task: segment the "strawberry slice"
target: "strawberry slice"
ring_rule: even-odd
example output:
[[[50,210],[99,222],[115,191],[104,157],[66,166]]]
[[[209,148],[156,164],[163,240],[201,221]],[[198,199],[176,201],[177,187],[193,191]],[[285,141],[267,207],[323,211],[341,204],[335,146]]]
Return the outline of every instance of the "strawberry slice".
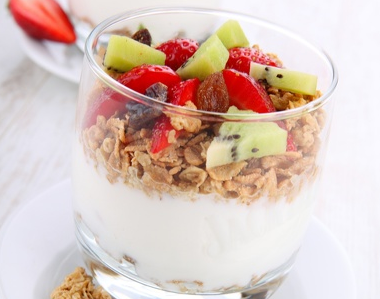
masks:
[[[176,74],[173,70],[166,66],[150,65],[145,64],[145,65],[138,66],[125,73],[118,78],[118,82],[140,93],[144,94],[147,88],[156,83],[160,82],[169,87],[177,83],[181,80],[178,74]],[[130,99],[118,93],[110,88],[106,88],[99,96],[88,110],[84,119],[84,128],[89,127],[95,124],[98,115],[102,115],[107,118],[111,117],[115,112],[122,113],[127,111],[126,104]]]
[[[86,128],[90,127],[95,124],[96,124],[97,116],[102,115],[107,119],[116,113],[121,113],[126,111],[126,107],[127,99],[120,95],[110,88],[107,88],[101,93],[95,101],[89,108],[86,112],[83,122],[83,127]]]
[[[147,88],[155,83],[160,82],[165,85],[169,88],[173,85],[181,81],[180,76],[173,70],[167,66],[166,66],[144,64],[133,68],[129,71],[125,73],[118,78],[118,82],[131,89],[137,92],[144,94]]]
[[[235,106],[241,110],[251,110],[256,112],[261,113],[275,112],[276,110],[269,96],[264,89],[256,80],[245,73],[240,72],[233,69],[226,69],[222,71],[222,72],[227,88],[230,102],[230,106]]]
[[[171,131],[175,132],[173,137],[178,138],[180,134],[180,131],[176,131],[173,127],[170,122],[170,118],[168,117],[164,114],[162,114],[157,120],[153,127],[152,132],[152,141],[151,152],[153,153],[157,153],[168,147],[170,145],[169,140],[169,135]]]
[[[188,101],[195,103],[196,99],[197,90],[200,84],[200,80],[197,78],[182,81],[172,86],[168,91],[168,102],[172,104],[180,106],[184,106]],[[178,138],[181,132],[175,130],[172,126],[170,122],[170,118],[163,114],[159,117],[154,126],[152,130],[152,144],[151,153],[157,153],[169,146],[170,144],[168,140],[169,132],[174,130],[175,132],[173,137]]]
[[[69,44],[76,42],[76,35],[72,24],[67,15],[55,0],[9,0],[9,7],[14,19],[23,31],[34,39],[43,40],[43,39],[58,42]]]
[[[226,68],[233,69],[249,74],[250,68],[250,63],[253,61],[260,64],[279,67],[276,62],[263,52],[259,49],[251,47],[238,47],[229,49],[229,58],[226,64]]]
[[[288,130],[287,141],[287,146],[286,151],[289,152],[296,152],[297,150],[297,146],[295,144],[293,137],[293,135]],[[285,130],[287,130],[285,123],[282,121],[278,121],[275,123],[277,123],[279,127]]]
[[[198,88],[200,84],[200,80],[197,78],[192,78],[194,79],[190,79],[183,81],[179,82],[179,83],[174,85],[169,89],[168,93],[168,97],[169,103],[180,106],[185,106],[186,102],[190,101],[193,103],[197,102],[196,101],[196,97]]]
[[[194,40],[186,38],[175,38],[177,39],[172,39],[165,42],[156,47],[156,49],[161,51],[165,53],[166,57],[165,64],[174,70],[176,70],[193,55],[199,46],[198,42]]]

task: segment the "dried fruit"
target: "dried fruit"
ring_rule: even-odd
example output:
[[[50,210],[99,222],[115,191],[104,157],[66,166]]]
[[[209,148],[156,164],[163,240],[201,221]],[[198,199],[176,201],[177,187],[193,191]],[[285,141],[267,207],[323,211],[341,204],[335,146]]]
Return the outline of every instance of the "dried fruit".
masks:
[[[76,35],[72,24],[67,15],[55,0],[9,0],[9,8],[16,22],[24,32],[33,38],[40,40],[48,40],[70,44],[76,42]]]
[[[154,119],[158,117],[162,114],[161,110],[151,106],[147,104],[138,103],[133,101],[129,101],[126,105],[127,112],[128,118],[128,125],[136,130],[140,129],[145,126]],[[167,98],[167,86],[159,82],[152,85],[146,91],[146,95],[152,98],[162,102],[166,102]]]
[[[139,42],[148,46],[151,46],[152,40],[152,38],[148,29],[144,28],[139,30],[132,35],[132,39],[133,39]]]
[[[230,105],[229,98],[229,94],[225,83],[224,78],[221,72],[217,72],[207,77],[200,85],[197,93],[196,104],[197,108],[200,110],[217,112],[221,112],[223,113],[227,111]]]
[[[156,49],[161,51],[166,54],[165,64],[174,70],[176,70],[194,54],[197,50],[199,46],[198,42],[194,40],[185,38],[175,38],[177,39],[172,39],[165,42],[156,47]]]

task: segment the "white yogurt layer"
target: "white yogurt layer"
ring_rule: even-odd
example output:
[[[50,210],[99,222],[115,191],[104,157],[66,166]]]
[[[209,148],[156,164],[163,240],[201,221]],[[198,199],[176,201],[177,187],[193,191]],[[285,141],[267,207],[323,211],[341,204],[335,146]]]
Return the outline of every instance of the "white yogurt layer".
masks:
[[[211,196],[201,195],[194,201],[163,195],[161,199],[149,197],[142,191],[131,188],[120,182],[112,184],[94,168],[93,163],[86,161],[83,151],[78,145],[74,152],[73,179],[75,193],[74,210],[81,215],[83,221],[97,237],[100,246],[117,260],[125,255],[136,261],[136,272],[143,278],[171,288],[167,283],[171,281],[199,281],[203,283],[203,290],[214,290],[235,285],[244,286],[254,277],[266,273],[284,264],[299,247],[312,211],[312,202],[308,194],[302,194],[291,203],[287,203],[285,199],[274,203],[264,198],[248,206],[239,204],[232,200],[226,202],[213,200]]]

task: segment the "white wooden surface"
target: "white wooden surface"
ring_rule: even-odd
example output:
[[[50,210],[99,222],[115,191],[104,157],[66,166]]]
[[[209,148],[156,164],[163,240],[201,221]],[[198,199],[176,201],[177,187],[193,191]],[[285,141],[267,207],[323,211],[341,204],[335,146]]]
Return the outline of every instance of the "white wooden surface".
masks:
[[[347,0],[289,0],[227,1],[226,5],[235,10],[241,10],[279,23],[320,44],[332,57],[339,69],[340,81],[336,95],[336,107],[323,185],[324,195],[319,201],[315,214],[332,232],[342,244],[348,254],[357,278],[358,299],[380,299],[380,121],[380,98],[379,94],[380,76],[380,0],[357,1]],[[15,209],[51,186],[70,176],[70,144],[72,135],[76,101],[77,85],[63,80],[49,73],[31,61],[21,48],[14,33],[16,28],[5,7],[5,0],[1,0],[0,17],[0,226]]]

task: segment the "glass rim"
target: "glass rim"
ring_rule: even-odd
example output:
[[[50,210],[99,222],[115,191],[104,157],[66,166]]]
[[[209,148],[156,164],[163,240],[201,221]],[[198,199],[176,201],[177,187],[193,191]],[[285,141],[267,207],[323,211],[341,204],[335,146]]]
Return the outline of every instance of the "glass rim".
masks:
[[[200,116],[213,119],[221,118],[224,120],[229,119],[233,120],[240,119],[256,121],[264,121],[268,119],[272,121],[297,117],[316,110],[327,103],[335,90],[338,83],[338,74],[336,66],[332,59],[323,49],[291,30],[285,28],[273,22],[251,15],[238,12],[218,9],[178,6],[162,6],[158,7],[154,7],[131,10],[117,14],[106,19],[97,25],[90,33],[86,40],[84,49],[85,57],[89,63],[90,67],[99,79],[105,84],[117,92],[137,102],[159,107],[162,111],[191,116]],[[129,19],[134,19],[145,16],[165,14],[168,13],[192,13],[208,15],[217,15],[246,21],[253,24],[261,25],[279,32],[295,39],[301,42],[317,53],[320,58],[329,66],[331,73],[331,80],[329,85],[325,92],[318,98],[302,106],[286,110],[264,113],[241,113],[237,114],[216,112],[201,110],[197,110],[160,101],[135,91],[121,84],[106,73],[98,64],[93,54],[94,49],[98,43],[100,35],[105,32],[109,27]]]

